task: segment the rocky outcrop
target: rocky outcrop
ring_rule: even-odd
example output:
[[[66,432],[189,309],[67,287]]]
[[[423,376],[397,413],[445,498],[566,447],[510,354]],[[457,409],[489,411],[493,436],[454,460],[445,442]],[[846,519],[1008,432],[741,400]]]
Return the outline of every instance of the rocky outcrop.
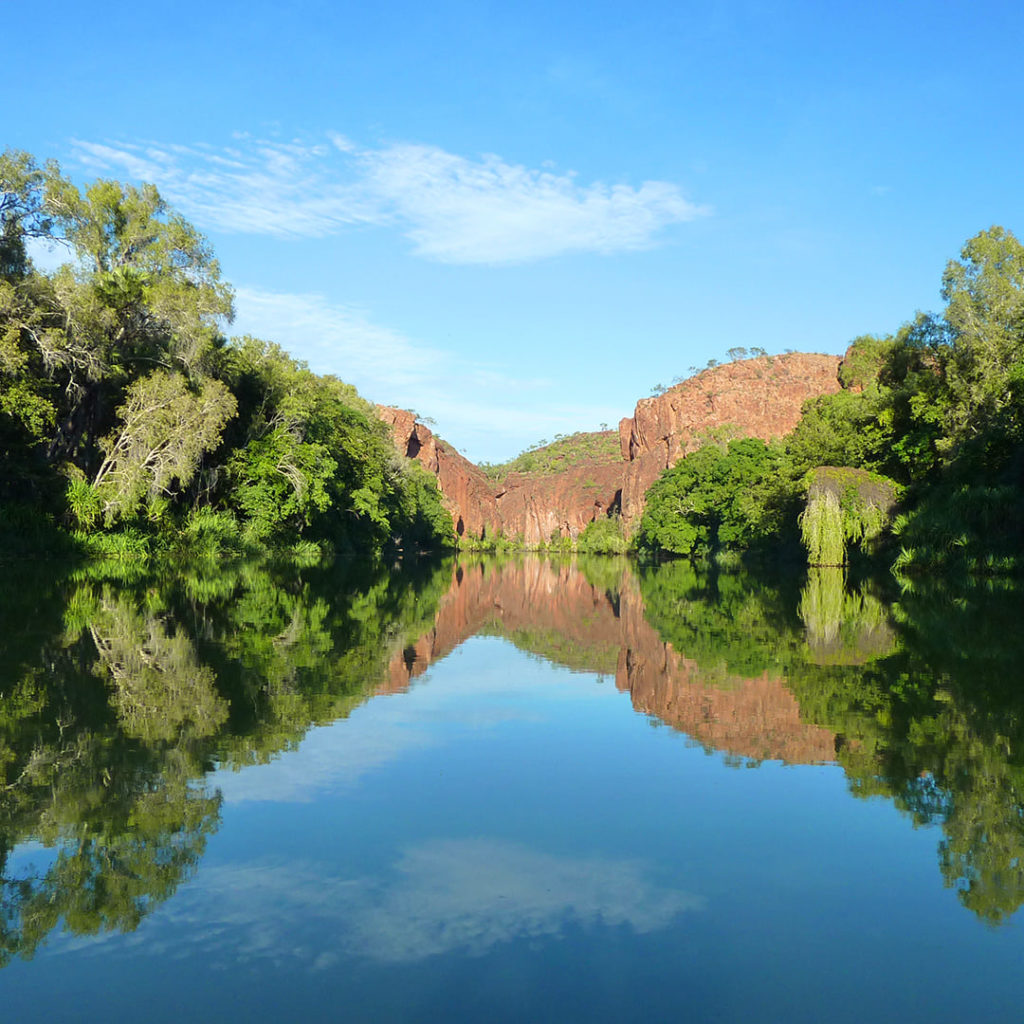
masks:
[[[533,547],[546,542],[554,535],[576,537],[592,520],[618,510],[628,533],[634,529],[642,515],[646,492],[662,471],[696,448],[711,431],[725,431],[730,436],[755,436],[766,440],[783,436],[796,427],[805,399],[839,390],[837,371],[841,360],[834,356],[795,353],[743,360],[708,369],[656,397],[640,400],[632,417],[619,422],[622,463],[578,465],[557,474],[511,474],[499,486],[405,410],[379,406],[377,412],[390,427],[395,446],[402,455],[414,458],[435,475],[459,536],[478,539],[500,532]]]
[[[378,692],[401,693],[435,661],[478,632],[498,633],[521,647],[574,670],[614,675],[617,689],[629,695],[634,711],[655,717],[706,746],[739,757],[795,763],[819,763],[835,760],[836,738],[829,730],[801,722],[799,705],[782,678],[767,673],[751,678],[709,672],[667,643],[647,621],[638,585],[626,569],[616,600],[589,582],[577,568],[531,558],[499,565],[468,564],[455,567],[450,592],[441,600],[434,628],[391,658],[387,679]]]
[[[498,487],[477,467],[445,442],[438,440],[426,426],[416,421],[412,412],[378,405],[378,414],[391,429],[393,441],[400,454],[415,459],[435,476],[458,535],[476,539],[493,536],[499,532],[533,547],[547,542],[556,534],[576,538],[589,522],[618,508],[624,465],[582,465],[552,475],[512,473]]]
[[[554,475],[509,474],[496,495],[499,513],[506,536],[521,537],[527,546],[536,546],[549,540],[554,536],[571,536],[574,540],[591,521],[618,510],[624,473],[622,465],[576,466]]]
[[[800,419],[802,404],[809,398],[838,391],[839,356],[796,353],[737,361],[704,371],[661,394],[638,402],[633,417],[621,420],[619,427],[623,458],[629,462],[623,480],[622,515],[628,530],[638,523],[643,511],[646,491],[662,472],[698,446],[710,432],[723,431],[734,437],[749,436],[770,440],[790,433]]]
[[[457,535],[479,539],[496,533],[502,526],[491,482],[482,471],[448,444],[436,438],[424,424],[417,422],[413,412],[385,406],[376,406],[378,415],[390,427],[394,444],[400,454],[416,460],[435,476],[446,506],[451,513]]]
[[[808,504],[829,494],[841,503],[845,498],[853,498],[859,506],[874,506],[887,518],[891,516],[897,507],[900,489],[896,482],[888,478],[866,470],[849,467],[821,466],[811,471],[808,482],[807,493]]]

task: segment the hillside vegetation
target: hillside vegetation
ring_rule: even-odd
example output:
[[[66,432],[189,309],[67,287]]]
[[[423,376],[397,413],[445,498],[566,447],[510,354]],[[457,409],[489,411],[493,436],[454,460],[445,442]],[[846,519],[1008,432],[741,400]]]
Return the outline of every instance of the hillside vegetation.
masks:
[[[887,337],[864,336],[853,341],[839,372],[840,391],[808,401],[796,429],[782,442],[769,444],[752,439],[707,445],[664,473],[651,488],[638,539],[640,548],[682,555],[764,546],[776,547],[794,533],[805,496],[812,499],[802,523],[813,563],[846,563],[846,543],[875,546],[889,534],[899,570],[942,568],[995,573],[1024,569],[1024,247],[1013,233],[996,226],[969,239],[942,275],[941,294],[947,305],[940,314],[922,314]],[[822,467],[860,471],[861,487],[848,472],[845,485],[827,490],[814,508],[813,481],[822,479]],[[871,496],[880,488],[902,501],[890,527],[889,510]]]
[[[622,461],[618,432],[610,430],[590,432],[577,432],[570,435],[555,435],[555,441],[548,443],[546,439],[527,449],[508,462],[496,464],[481,463],[480,467],[490,479],[499,482],[511,473],[529,473],[543,475],[552,475],[581,465],[602,465],[615,464]]]

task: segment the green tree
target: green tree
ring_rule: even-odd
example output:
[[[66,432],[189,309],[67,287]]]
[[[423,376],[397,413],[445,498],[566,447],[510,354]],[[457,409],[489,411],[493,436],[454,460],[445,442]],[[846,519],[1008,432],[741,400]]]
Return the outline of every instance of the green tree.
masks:
[[[665,471],[649,490],[644,514],[640,525],[639,546],[681,555],[711,551],[720,548],[742,548],[767,539],[781,531],[796,497],[796,486],[786,473],[780,448],[755,438],[748,438],[721,444],[712,442],[687,456],[674,467]]]
[[[127,390],[125,403],[118,411],[120,423],[112,434],[99,443],[105,455],[92,482],[107,521],[133,513],[143,502],[152,508],[159,499],[191,484],[203,455],[218,443],[225,423],[235,413],[236,401],[225,385],[215,380],[208,380],[192,392],[182,374],[157,371],[134,382]]]
[[[946,348],[943,360],[946,380],[952,398],[953,440],[960,440],[979,434],[1009,412],[1016,430],[1020,430],[1021,401],[1024,396],[1024,247],[1010,231],[994,226],[966,241],[958,260],[949,261],[942,280],[942,295],[947,303],[943,316],[942,331]]]
[[[25,154],[8,152],[0,162],[0,217],[5,238],[5,274],[0,277],[0,411],[7,419],[0,434],[30,450],[53,472],[66,462],[91,479],[104,457],[99,442],[116,427],[118,410],[134,382],[158,369],[184,376],[191,387],[201,385],[209,376],[224,326],[232,316],[231,290],[220,280],[219,268],[203,236],[164,203],[152,185],[136,188],[99,180],[82,191],[59,173],[55,163],[40,168]],[[41,237],[66,247],[70,260],[51,275],[33,271],[16,251],[26,237]]]

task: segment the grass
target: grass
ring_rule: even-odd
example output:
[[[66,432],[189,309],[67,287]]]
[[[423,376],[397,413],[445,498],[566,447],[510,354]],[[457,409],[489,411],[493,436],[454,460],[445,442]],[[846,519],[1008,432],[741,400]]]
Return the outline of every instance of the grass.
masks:
[[[580,465],[608,465],[622,462],[618,431],[608,431],[580,432],[565,436],[557,435],[553,442],[541,441],[519,454],[516,458],[504,463],[482,463],[479,468],[493,481],[500,482],[510,473],[529,473],[541,475],[552,475]]]

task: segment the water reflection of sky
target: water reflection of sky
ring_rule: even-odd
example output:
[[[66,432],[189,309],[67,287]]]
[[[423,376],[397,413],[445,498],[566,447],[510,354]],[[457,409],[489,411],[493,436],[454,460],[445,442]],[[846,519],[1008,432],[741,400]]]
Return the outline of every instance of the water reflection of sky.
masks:
[[[129,933],[53,934],[32,963],[14,962],[0,976],[11,1019],[95,1020],[116,1010],[137,1016],[144,991],[146,1019],[338,1020],[605,1020],[673,1018],[800,1021],[871,1019],[930,1020],[1012,1020],[1023,994],[1020,928],[986,929],[937,879],[934,833],[911,827],[890,800],[851,800],[843,770],[836,765],[786,766],[777,761],[739,772],[674,729],[654,728],[615,687],[528,657],[500,639],[476,637],[433,665],[406,694],[376,697],[265,766],[215,772],[208,781],[226,794],[221,820],[194,875]],[[17,857],[49,853],[26,845]]]
[[[40,842],[32,840],[18,844],[8,853],[4,873],[7,878],[23,879],[27,877],[45,874],[57,859],[59,848],[55,845],[47,846]]]
[[[335,787],[355,785],[365,774],[403,756],[452,743],[461,734],[493,729],[506,722],[540,723],[553,715],[544,702],[593,702],[606,696],[589,677],[581,678],[555,666],[544,665],[544,673],[520,672],[510,678],[505,668],[507,655],[497,655],[507,644],[496,638],[476,637],[471,642],[476,652],[472,672],[458,671],[464,648],[458,648],[445,659],[456,671],[443,673],[443,682],[435,683],[435,669],[429,670],[414,682],[409,693],[377,697],[342,721],[308,731],[298,756],[293,752],[283,754],[269,764],[217,772],[212,781],[229,804],[247,801],[293,802],[314,800],[316,794]],[[489,664],[486,654],[490,650],[495,655]]]

